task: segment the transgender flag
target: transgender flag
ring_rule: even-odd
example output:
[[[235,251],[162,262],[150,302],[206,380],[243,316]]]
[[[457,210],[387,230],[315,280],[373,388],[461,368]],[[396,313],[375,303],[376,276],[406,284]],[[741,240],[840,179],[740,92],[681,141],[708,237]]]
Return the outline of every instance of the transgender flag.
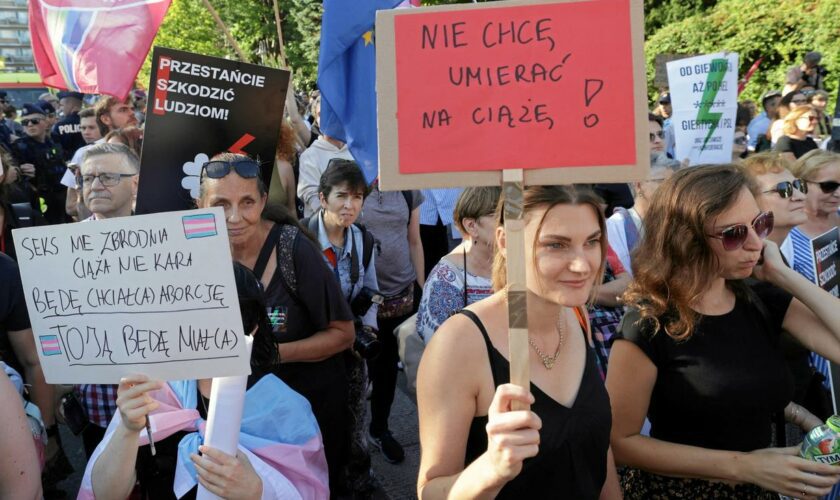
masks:
[[[147,55],[158,28],[172,0],[111,0],[107,2],[100,0],[29,0],[29,25],[35,62],[44,83],[52,87],[82,92],[107,94],[124,99],[133,86],[135,77]]]

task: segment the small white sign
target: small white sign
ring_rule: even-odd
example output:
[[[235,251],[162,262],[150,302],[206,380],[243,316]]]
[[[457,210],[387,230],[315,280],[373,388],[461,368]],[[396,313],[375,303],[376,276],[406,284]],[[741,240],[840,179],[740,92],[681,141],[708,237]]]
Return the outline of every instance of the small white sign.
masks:
[[[250,374],[249,356],[244,337],[223,210],[214,208],[128,217],[70,224],[14,229],[14,237],[26,300],[37,350],[47,383],[117,383],[122,376],[132,373],[142,373],[161,380],[174,380]]]
[[[676,159],[682,161],[688,159],[690,165],[731,163],[737,106],[738,53],[718,53],[671,61],[666,64],[673,112],[671,118],[676,145],[675,150]]]

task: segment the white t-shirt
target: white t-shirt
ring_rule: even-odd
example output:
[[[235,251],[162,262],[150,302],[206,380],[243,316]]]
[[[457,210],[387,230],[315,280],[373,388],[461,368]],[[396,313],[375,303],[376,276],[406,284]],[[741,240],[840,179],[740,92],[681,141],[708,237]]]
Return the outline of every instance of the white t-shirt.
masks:
[[[619,213],[615,213],[606,220],[608,242],[618,257],[627,272],[632,276],[632,270],[630,256],[631,249],[628,246],[624,223],[624,217]],[[629,213],[641,236],[642,221],[635,209],[631,208],[626,211]]]

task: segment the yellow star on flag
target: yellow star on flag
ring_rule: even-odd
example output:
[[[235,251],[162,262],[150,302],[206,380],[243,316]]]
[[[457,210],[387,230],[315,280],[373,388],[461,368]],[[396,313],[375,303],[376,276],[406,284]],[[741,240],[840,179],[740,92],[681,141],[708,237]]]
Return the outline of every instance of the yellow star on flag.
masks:
[[[373,44],[373,32],[374,31],[370,30],[361,35],[364,41],[364,45],[367,46]]]

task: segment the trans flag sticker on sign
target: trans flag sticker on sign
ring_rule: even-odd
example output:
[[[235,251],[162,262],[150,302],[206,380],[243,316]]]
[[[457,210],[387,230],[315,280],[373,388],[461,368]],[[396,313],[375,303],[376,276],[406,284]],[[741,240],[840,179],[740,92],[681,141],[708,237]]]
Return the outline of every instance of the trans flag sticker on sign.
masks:
[[[216,221],[213,213],[203,214],[184,216],[182,218],[183,228],[186,239],[202,238],[217,235]]]

